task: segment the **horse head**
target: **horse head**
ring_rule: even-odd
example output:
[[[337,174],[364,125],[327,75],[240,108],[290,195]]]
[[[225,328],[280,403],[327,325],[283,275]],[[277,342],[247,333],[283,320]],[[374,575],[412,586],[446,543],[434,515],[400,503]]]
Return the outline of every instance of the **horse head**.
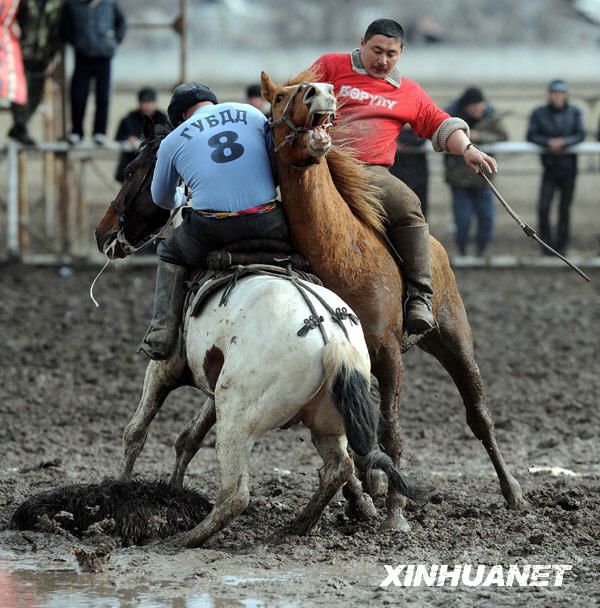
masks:
[[[282,162],[297,168],[306,168],[319,162],[328,153],[332,146],[330,131],[336,111],[336,100],[333,86],[327,83],[301,82],[292,85],[276,86],[267,73],[261,72],[261,88],[263,97],[271,103],[272,113],[270,124],[273,136],[274,148]]]
[[[125,168],[125,180],[119,192],[96,227],[95,234],[98,250],[111,258],[123,258],[132,253],[154,232],[165,224],[169,216],[169,212],[153,203],[150,189],[156,160],[156,154],[159,146],[167,131],[161,129],[157,130],[151,118],[145,115],[143,126],[144,139],[136,158]]]

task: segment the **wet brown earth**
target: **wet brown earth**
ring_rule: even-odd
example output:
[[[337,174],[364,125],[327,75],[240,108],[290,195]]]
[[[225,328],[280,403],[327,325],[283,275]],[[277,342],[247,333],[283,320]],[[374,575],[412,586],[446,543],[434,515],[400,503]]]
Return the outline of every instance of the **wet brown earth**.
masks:
[[[94,482],[116,472],[121,450],[121,433],[139,398],[146,360],[134,351],[150,316],[153,281],[152,270],[127,268],[103,275],[95,292],[101,306],[96,310],[87,293],[95,271],[75,270],[73,276],[60,276],[57,270],[8,265],[0,269],[0,606],[144,606],[148,607],[261,606],[473,606],[583,606],[600,604],[600,369],[598,340],[600,275],[593,271],[591,286],[565,270],[457,271],[457,277],[474,331],[478,361],[487,383],[489,402],[505,458],[522,485],[532,508],[525,513],[506,510],[491,463],[465,423],[463,406],[450,379],[436,361],[416,349],[405,355],[406,371],[402,417],[406,442],[405,468],[435,485],[436,491],[429,505],[409,508],[410,533],[380,533],[377,522],[355,523],[345,519],[341,495],[332,500],[319,527],[308,537],[289,536],[284,529],[314,490],[320,461],[304,428],[270,432],[254,449],[251,505],[245,513],[202,549],[175,552],[154,546],[121,548],[105,536],[92,535],[80,540],[59,535],[7,530],[14,508],[31,494],[65,484]],[[379,587],[386,575],[385,564],[573,565],[561,587]],[[192,388],[172,393],[154,424],[135,470],[148,478],[166,477],[173,463],[175,437],[203,400]],[[213,434],[191,464],[188,482],[213,501],[218,486]],[[529,472],[532,467],[561,467],[575,474],[558,476]]]

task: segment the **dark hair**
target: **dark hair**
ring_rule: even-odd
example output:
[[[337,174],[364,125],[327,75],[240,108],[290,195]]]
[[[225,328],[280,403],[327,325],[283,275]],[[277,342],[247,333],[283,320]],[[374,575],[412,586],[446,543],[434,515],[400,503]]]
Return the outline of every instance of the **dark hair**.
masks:
[[[260,84],[251,84],[253,85],[249,85],[246,89],[246,94],[247,98],[256,97],[262,97],[261,86]]]
[[[145,102],[156,101],[157,97],[156,90],[150,87],[145,87],[140,89],[137,94],[139,102]]]
[[[377,19],[370,24],[367,29],[364,36],[364,40],[367,41],[375,35],[382,35],[393,38],[398,39],[401,45],[404,45],[405,35],[404,30],[400,24],[395,21],[388,19]]]

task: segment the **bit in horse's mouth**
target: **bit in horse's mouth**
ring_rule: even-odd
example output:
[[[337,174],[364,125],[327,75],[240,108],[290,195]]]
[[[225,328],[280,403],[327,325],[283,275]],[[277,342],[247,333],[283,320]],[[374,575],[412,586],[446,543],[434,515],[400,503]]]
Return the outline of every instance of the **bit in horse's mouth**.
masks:
[[[124,253],[121,249],[116,234],[113,234],[108,238],[103,247],[103,252],[106,257],[112,259],[118,259],[124,257]]]

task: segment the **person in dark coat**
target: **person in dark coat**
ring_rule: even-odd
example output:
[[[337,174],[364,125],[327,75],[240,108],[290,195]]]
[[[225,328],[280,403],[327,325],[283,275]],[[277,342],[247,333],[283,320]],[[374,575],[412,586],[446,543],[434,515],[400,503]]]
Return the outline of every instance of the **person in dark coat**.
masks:
[[[71,104],[72,132],[69,138],[70,143],[78,143],[83,137],[83,124],[91,79],[95,80],[95,97],[96,104],[93,134],[95,143],[101,145],[105,142],[108,117],[111,73],[111,61],[126,32],[126,24],[125,19],[115,0],[66,0],[61,21],[61,32],[64,40],[73,46],[75,51],[75,69],[71,83]]]
[[[493,236],[495,204],[491,190],[478,175],[468,170],[460,156],[445,155],[445,179],[451,189],[456,232],[456,244],[461,255],[466,255],[470,237],[469,233],[473,217],[477,217],[476,246],[476,256],[483,256]],[[447,109],[448,113],[463,119],[470,127],[472,141],[480,145],[506,140],[508,136],[499,116],[487,101],[482,91],[475,87],[470,87]]]
[[[169,126],[170,124],[167,115],[163,112],[157,109],[157,96],[156,91],[152,88],[146,87],[139,90],[137,95],[138,101],[138,108],[130,112],[122,118],[119,124],[115,138],[116,141],[123,142],[127,141],[136,147],[141,143],[143,128],[143,120],[145,115],[150,116],[156,125]],[[124,171],[126,167],[136,156],[137,152],[131,152],[125,151],[121,153],[115,176],[116,180],[121,183],[125,180]]]
[[[29,121],[37,109],[43,97],[46,77],[54,58],[62,45],[60,34],[60,24],[63,0],[21,0],[17,15],[17,19],[21,32],[20,42],[22,51],[24,68],[27,84],[28,96],[27,103],[23,105],[15,104],[11,105],[13,124],[7,135],[13,139],[25,145],[34,145],[35,142],[28,132],[27,127]]]
[[[568,147],[583,141],[585,134],[581,110],[568,102],[568,85],[562,80],[554,80],[548,86],[548,103],[535,109],[530,117],[527,135],[527,140],[544,148],[541,158],[543,172],[538,205],[539,236],[560,252],[564,253],[568,247],[570,228],[570,208],[573,197],[577,172],[577,155],[568,152]],[[560,195],[557,226],[553,232],[550,225],[550,211],[554,195],[557,189]],[[543,248],[542,253],[548,253]]]
[[[421,203],[421,209],[425,217],[427,217],[428,207],[428,184],[429,174],[427,156],[424,151],[418,152],[410,152],[411,149],[419,150],[427,140],[418,136],[409,125],[405,125],[398,136],[396,153],[394,163],[390,168],[390,173],[405,183],[418,197]]]

